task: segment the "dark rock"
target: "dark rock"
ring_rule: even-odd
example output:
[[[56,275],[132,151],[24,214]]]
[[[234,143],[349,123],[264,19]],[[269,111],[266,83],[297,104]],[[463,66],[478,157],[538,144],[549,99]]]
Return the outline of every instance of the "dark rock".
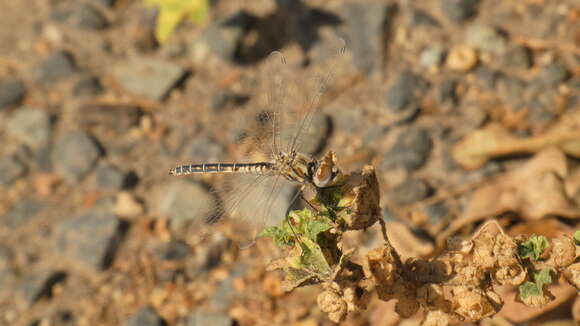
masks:
[[[199,162],[209,162],[207,163],[216,162],[220,162],[224,160],[227,154],[224,147],[220,144],[216,143],[213,139],[205,135],[200,135],[200,136],[193,138],[190,142],[186,147],[186,155],[192,160]]]
[[[239,48],[241,44],[243,37],[255,20],[255,17],[245,12],[240,12],[217,22],[207,27],[202,33],[200,37],[196,42],[203,44],[209,48],[212,52],[227,61],[233,62],[236,61]]]
[[[98,5],[100,5],[108,8],[112,8],[116,1],[117,0],[90,0],[94,3]]]
[[[389,109],[394,112],[400,112],[406,109],[413,109],[419,106],[419,100],[418,96],[422,93],[429,87],[429,83],[420,77],[409,71],[403,71],[398,76],[386,93],[386,99]]]
[[[26,167],[13,155],[8,156],[0,157],[0,186],[8,186],[12,184],[16,180],[21,177],[25,175],[26,171]]]
[[[56,169],[65,180],[70,183],[77,183],[95,168],[97,162],[101,154],[101,150],[94,140],[84,132],[76,131],[65,134],[56,145],[54,150],[52,159]]]
[[[77,97],[89,97],[98,95],[102,93],[103,89],[102,85],[98,77],[89,75],[85,75],[80,78],[73,87],[72,94]]]
[[[444,221],[444,219],[448,217],[450,213],[448,208],[445,202],[444,201],[440,201],[429,205],[425,207],[425,213],[431,223],[434,225],[443,221]]]
[[[0,82],[0,109],[21,104],[26,94],[26,90],[25,86],[23,82],[19,80],[6,80]]]
[[[185,326],[203,326],[207,325],[218,326],[230,326],[234,325],[234,320],[227,315],[222,312],[214,312],[202,310],[199,309],[194,312],[188,316]]]
[[[39,149],[35,152],[34,161],[35,164],[38,169],[39,170],[43,172],[52,172],[53,170],[52,155],[52,148],[48,146]]]
[[[412,171],[418,169],[424,164],[428,157],[432,147],[432,142],[427,130],[422,128],[413,128],[400,134],[395,144],[384,156],[382,166],[385,169],[390,169],[398,167],[402,167],[408,171]]]
[[[212,101],[212,109],[216,112],[220,112],[227,108],[236,107],[242,105],[248,101],[249,97],[247,96],[241,95],[231,91],[223,91],[213,96]]]
[[[195,259],[191,259],[187,261],[186,271],[186,275],[193,279],[195,279],[204,274],[219,266],[221,262],[223,254],[232,247],[232,241],[221,233],[212,233],[210,241],[208,245],[199,248],[195,254]]]
[[[461,23],[466,21],[476,16],[478,12],[478,9],[480,1],[478,0],[439,0],[439,4],[442,14],[446,17],[452,22],[457,23]]]
[[[524,70],[530,68],[532,64],[532,55],[531,51],[527,48],[523,46],[519,45],[510,45],[507,50],[503,55],[501,59],[501,64],[507,69],[517,69]]]
[[[193,182],[181,180],[177,180],[170,184],[160,200],[160,214],[169,218],[171,224],[171,228],[176,232],[191,222],[202,222],[210,217],[214,212],[217,202],[213,194],[201,185]]]
[[[552,63],[542,68],[539,75],[536,79],[536,82],[542,85],[551,86],[556,86],[570,77],[570,73],[567,69],[566,66],[560,63]]]
[[[36,68],[35,75],[38,80],[43,82],[48,83],[64,79],[70,76],[75,73],[77,69],[71,55],[64,51],[57,51],[50,55],[39,64]]]
[[[175,86],[179,84],[187,73],[178,65],[168,62],[156,59],[140,57],[141,58],[135,58],[128,62],[124,62],[114,67],[112,73],[121,86],[132,95],[155,101],[163,100]]]
[[[52,322],[51,324],[59,326],[72,326],[76,325],[74,315],[71,311],[65,310],[59,310],[51,318]]]
[[[46,111],[25,107],[20,108],[10,115],[6,124],[6,129],[18,139],[29,146],[33,149],[37,149],[47,145],[50,141],[51,134],[52,134],[50,118],[49,114]]]
[[[444,59],[446,53],[444,48],[439,46],[433,46],[425,49],[421,52],[420,57],[420,62],[422,66],[428,67],[436,67],[440,66]]]
[[[185,259],[191,252],[190,246],[186,243],[182,241],[173,240],[173,241],[167,243],[162,246],[159,250],[159,256],[164,260],[172,261]]]
[[[432,16],[426,12],[422,10],[418,9],[413,9],[411,16],[411,24],[415,25],[416,26],[435,27],[439,27],[441,26],[439,22]]]
[[[122,324],[125,326],[163,326],[167,325],[165,321],[159,316],[153,307],[148,306],[141,309]]]
[[[122,171],[115,167],[107,165],[102,165],[97,168],[95,172],[96,174],[97,184],[100,188],[120,190],[126,186],[128,175],[127,173]]]
[[[118,219],[114,215],[96,214],[92,212],[82,215],[69,218],[57,226],[56,235],[56,250],[65,256],[78,262],[93,271],[98,272],[107,269],[112,262],[119,246],[127,230],[127,224]]]
[[[338,12],[342,20],[339,32],[346,41],[352,54],[354,65],[362,72],[367,75],[379,70],[383,67],[383,61],[386,54],[382,46],[384,42],[383,38],[388,34],[395,14],[397,10],[395,6],[387,3],[371,2],[349,2],[339,7]]]
[[[114,132],[118,134],[123,134],[128,130],[138,125],[143,114],[141,110],[138,107],[129,105],[112,105],[90,104],[90,103],[81,107],[76,117],[76,122],[84,129],[97,129],[109,132]]]
[[[26,224],[33,220],[37,213],[41,211],[44,208],[45,204],[39,201],[32,199],[23,199],[16,202],[12,207],[6,217],[3,224],[9,228],[16,228]]]
[[[440,105],[449,104],[456,106],[459,100],[457,96],[456,90],[458,85],[457,81],[449,79],[445,79],[441,84],[436,94],[436,99]]]
[[[524,96],[525,91],[527,86],[525,82],[521,80],[508,76],[503,76],[497,80],[497,87],[498,93],[503,99],[512,103],[520,103]]]
[[[508,40],[506,36],[498,29],[492,26],[480,24],[474,24],[467,27],[465,38],[466,44],[470,45],[477,49],[491,52],[497,54],[503,54],[507,50]]]
[[[83,3],[74,3],[70,4],[64,4],[56,8],[51,15],[51,19],[56,22],[70,25],[78,28],[90,30],[101,30],[107,26],[107,22],[104,16],[99,11],[88,5]]]
[[[52,295],[52,290],[55,285],[62,282],[66,279],[66,274],[62,272],[57,272],[50,270],[42,269],[44,270],[37,270],[20,280],[17,290],[28,306],[31,306],[43,297],[47,297]]]
[[[501,73],[498,72],[482,65],[479,65],[476,69],[475,74],[478,79],[479,79],[483,86],[489,90],[494,90],[498,81],[502,76]]]
[[[394,187],[391,192],[390,198],[396,205],[403,206],[415,203],[422,200],[426,198],[430,195],[431,191],[430,187],[422,180],[418,179],[408,179],[400,184]]]

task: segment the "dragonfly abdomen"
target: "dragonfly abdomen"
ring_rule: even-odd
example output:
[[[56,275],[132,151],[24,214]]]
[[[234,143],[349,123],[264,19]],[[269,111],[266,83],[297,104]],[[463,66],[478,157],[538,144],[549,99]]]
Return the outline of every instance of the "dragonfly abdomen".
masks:
[[[176,167],[170,170],[169,174],[178,176],[202,173],[247,173],[259,175],[271,173],[275,164],[268,162],[258,162],[256,163],[216,163],[196,164],[184,165]]]

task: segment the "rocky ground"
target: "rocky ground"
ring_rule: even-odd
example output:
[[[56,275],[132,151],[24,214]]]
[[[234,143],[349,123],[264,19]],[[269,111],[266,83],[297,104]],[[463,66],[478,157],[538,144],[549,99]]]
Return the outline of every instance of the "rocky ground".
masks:
[[[317,287],[305,287],[288,294],[282,292],[279,274],[264,271],[266,264],[280,254],[270,240],[262,239],[250,249],[240,250],[235,244],[240,233],[237,225],[226,221],[198,236],[200,218],[211,213],[220,199],[207,186],[220,182],[219,177],[181,178],[167,176],[169,169],[181,163],[238,160],[249,148],[239,139],[268,121],[268,95],[277,95],[283,113],[304,112],[304,101],[321,90],[317,76],[330,76],[316,105],[312,128],[304,134],[311,152],[336,151],[344,170],[357,170],[370,163],[376,167],[380,178],[383,210],[391,240],[405,257],[429,257],[451,235],[469,236],[484,219],[497,218],[510,234],[537,233],[552,236],[577,230],[580,213],[579,151],[573,142],[580,137],[580,3],[576,0],[303,1],[215,1],[206,22],[201,27],[185,21],[163,45],[155,40],[156,10],[137,0],[32,0],[0,2],[0,277],[0,325],[274,325],[326,325],[332,323],[316,308]],[[504,310],[486,325],[510,325],[514,323],[573,325],[580,320],[580,302],[574,289],[563,285],[553,292],[558,299],[544,309],[529,309],[513,301],[513,290],[506,289]],[[348,325],[393,325],[402,322],[393,311],[393,304],[374,300],[366,312],[349,317]],[[381,245],[375,229],[352,235],[351,243],[361,252]],[[289,207],[292,188],[286,188],[273,208]],[[273,63],[271,51],[283,51],[286,65]],[[339,39],[346,41],[346,54],[336,55]],[[263,204],[263,199],[249,196],[247,205]],[[420,316],[403,322],[419,324]]]

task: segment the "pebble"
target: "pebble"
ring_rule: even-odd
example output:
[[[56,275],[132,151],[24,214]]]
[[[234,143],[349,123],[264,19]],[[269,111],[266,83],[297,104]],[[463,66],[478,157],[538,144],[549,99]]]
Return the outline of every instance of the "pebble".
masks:
[[[249,100],[248,96],[241,95],[229,90],[220,92],[212,97],[212,110],[216,112],[221,112],[227,109],[237,107],[244,104]]]
[[[419,106],[419,100],[417,94],[423,93],[429,86],[429,83],[420,77],[409,71],[405,70],[400,73],[399,74],[392,85],[387,91],[386,96],[387,107],[393,112],[400,112],[404,110],[413,110]]]
[[[158,315],[154,308],[150,306],[145,306],[147,307],[142,308],[133,315],[122,324],[125,326],[165,326],[166,322]]]
[[[465,35],[465,41],[467,45],[479,50],[491,52],[500,55],[506,52],[508,45],[508,38],[496,28],[492,26],[481,24],[474,24],[469,26],[468,25]]]
[[[92,0],[90,1],[99,5],[101,5],[108,8],[112,8],[116,1],[117,0]]]
[[[220,144],[214,141],[213,139],[206,135],[199,135],[201,136],[194,137],[186,147],[186,156],[191,160],[197,162],[205,162],[209,163],[214,162],[220,162],[225,159],[227,154],[225,148]]]
[[[0,244],[0,295],[6,292],[11,285],[14,278],[14,271],[12,267],[11,268],[12,253],[11,249]]]
[[[228,315],[221,312],[213,312],[199,309],[189,315],[187,319],[185,326],[203,326],[207,325],[218,326],[229,326],[234,325],[234,320],[229,317]]]
[[[485,66],[481,65],[476,68],[475,73],[476,77],[481,81],[482,86],[489,90],[491,90],[495,89],[497,82],[500,78],[502,74]]]
[[[422,10],[418,9],[413,9],[411,16],[411,24],[416,25],[414,26],[436,27],[440,27],[441,25],[435,18],[426,12]]]
[[[234,300],[236,295],[236,291],[234,285],[234,279],[239,277],[243,277],[246,273],[248,269],[247,265],[239,263],[231,270],[231,273],[229,277],[221,282],[209,300],[210,306],[218,311],[224,311],[230,307]]]
[[[72,131],[64,135],[58,142],[55,147],[52,158],[54,166],[59,174],[69,183],[77,183],[82,179],[90,172],[94,169],[101,154],[101,150],[95,141],[86,133],[79,131]]]
[[[169,242],[162,245],[162,247],[158,248],[158,254],[161,259],[171,261],[182,260],[186,258],[191,252],[190,246],[186,243],[182,241],[177,240],[173,240]]]
[[[436,95],[436,99],[440,105],[449,104],[456,106],[459,100],[456,90],[457,90],[458,82],[452,79],[445,79],[441,84],[438,89]]]
[[[446,53],[444,48],[440,46],[432,46],[426,48],[421,52],[419,60],[421,65],[428,68],[440,66],[444,59]]]
[[[532,66],[532,53],[527,47],[519,45],[510,45],[502,57],[500,62],[504,68],[509,69],[513,69],[526,70]]]
[[[499,96],[513,104],[517,104],[521,103],[525,92],[527,88],[527,84],[523,81],[513,77],[509,76],[503,76],[497,80],[497,92]]]
[[[90,97],[98,95],[103,92],[103,87],[98,77],[90,75],[84,75],[77,81],[73,87],[72,92],[73,96],[80,97]]]
[[[479,0],[439,0],[439,6],[442,14],[452,22],[457,23],[461,23],[466,21],[476,16],[478,12]]]
[[[123,238],[127,229],[127,225],[123,222],[113,215],[90,212],[82,215],[68,218],[56,226],[56,236],[55,249],[64,256],[80,263],[92,271],[97,272],[103,271],[109,267],[113,260],[119,245]]]
[[[159,101],[163,100],[176,85],[181,82],[186,73],[185,70],[176,64],[158,59],[141,57],[134,58],[127,62],[123,62],[113,67],[112,74],[120,85],[128,92],[135,96],[150,100]]]
[[[139,125],[140,122],[143,115],[142,111],[136,106],[128,105],[112,105],[87,103],[81,107],[76,116],[76,122],[82,129],[101,128],[119,134],[124,134],[130,129]]]
[[[131,193],[126,191],[123,191],[118,194],[116,198],[114,211],[117,216],[125,218],[134,218],[143,215],[145,211],[144,205],[135,198]]]
[[[396,10],[395,6],[381,2],[347,2],[339,7],[337,11],[341,19],[339,32],[347,41],[349,49],[352,54],[353,63],[359,71],[367,75],[379,70],[383,67],[383,49],[381,45],[387,28],[393,23],[394,17]]]
[[[13,229],[27,224],[32,221],[41,210],[45,207],[44,203],[37,200],[31,199],[22,199],[13,204],[9,212],[5,218],[2,224],[7,227]]]
[[[552,63],[542,68],[539,74],[536,79],[537,82],[542,85],[550,86],[554,87],[563,82],[570,77],[570,73],[566,67],[566,66],[560,63]]]
[[[127,173],[124,172],[113,166],[104,164],[97,167],[95,173],[98,187],[106,189],[112,189],[119,190],[125,187],[127,177]]]
[[[66,273],[56,271],[49,269],[37,269],[22,278],[17,286],[17,291],[26,304],[30,307],[39,300],[44,297],[49,296],[52,292],[52,288],[57,284],[63,282],[66,278]]]
[[[431,225],[436,225],[441,222],[448,217],[450,213],[449,209],[444,201],[441,201],[425,206],[425,213],[429,220]]]
[[[383,169],[390,169],[400,167],[404,168],[407,171],[413,171],[421,167],[426,161],[432,149],[432,141],[427,130],[423,128],[416,128],[414,127],[400,134],[392,148],[384,155],[382,165]]]
[[[64,79],[71,76],[75,73],[77,69],[72,57],[70,54],[64,51],[58,51],[51,54],[40,63],[36,68],[35,72],[35,76],[39,81],[48,83]]]
[[[107,26],[107,22],[104,16],[100,12],[89,5],[82,3],[74,3],[70,5],[66,4],[59,6],[57,6],[51,15],[51,19],[57,23],[67,24],[81,29],[92,30],[102,30]]]
[[[49,114],[45,111],[27,107],[21,107],[10,115],[6,123],[6,127],[7,131],[15,136],[15,137],[35,150],[45,146],[50,142],[52,132],[50,118]]]
[[[8,186],[12,184],[16,180],[21,177],[25,175],[26,171],[26,167],[13,155],[9,155],[0,158],[0,186]]]
[[[21,104],[26,94],[26,90],[25,86],[23,82],[19,80],[14,79],[12,80],[5,80],[0,82],[0,110],[8,107],[17,105]]]
[[[420,179],[415,179],[411,178],[406,180],[402,183],[394,187],[391,192],[390,198],[396,205],[403,206],[409,205],[417,202],[422,200],[426,198],[430,195],[431,191],[430,187],[428,186],[426,182]]]
[[[172,182],[164,193],[160,201],[160,214],[169,218],[172,231],[177,231],[183,228],[190,222],[202,222],[213,214],[217,203],[213,194],[206,189],[201,184],[189,181],[181,180],[177,180]]]
[[[52,153],[52,147],[48,146],[40,148],[34,153],[34,162],[38,170],[42,172],[52,172],[53,170]]]
[[[210,49],[213,53],[225,60],[231,62],[236,62],[239,58],[237,58],[239,47],[246,32],[256,19],[246,12],[241,11],[222,20],[208,26],[201,34],[200,38],[194,42],[193,47],[202,47]],[[199,52],[194,49],[192,53]]]
[[[223,254],[232,247],[232,241],[221,233],[217,232],[216,233],[212,233],[208,243],[202,247],[197,248],[195,258],[187,261],[186,271],[186,275],[192,279],[195,279],[219,266],[222,261]]]
[[[461,72],[465,72],[469,71],[474,68],[477,64],[479,59],[476,51],[471,47],[467,45],[462,44],[453,47],[450,51],[446,59],[446,64],[448,68]]]

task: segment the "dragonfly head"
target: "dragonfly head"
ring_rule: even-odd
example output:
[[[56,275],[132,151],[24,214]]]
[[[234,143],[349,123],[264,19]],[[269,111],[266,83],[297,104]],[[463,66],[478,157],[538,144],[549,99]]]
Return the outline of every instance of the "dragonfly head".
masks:
[[[329,152],[325,157],[320,160],[312,159],[308,164],[308,170],[309,178],[315,186],[319,188],[323,188],[335,185],[336,181],[338,181],[342,175],[341,171],[336,165],[336,158],[334,152]]]

